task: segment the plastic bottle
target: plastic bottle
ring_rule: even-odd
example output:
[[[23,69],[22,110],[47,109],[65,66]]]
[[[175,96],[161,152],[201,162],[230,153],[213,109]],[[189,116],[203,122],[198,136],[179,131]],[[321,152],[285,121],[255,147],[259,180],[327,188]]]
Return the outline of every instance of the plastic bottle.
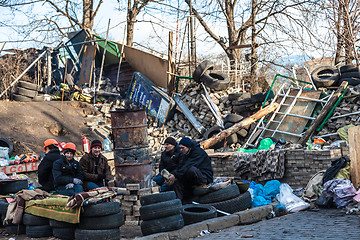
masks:
[[[106,137],[103,142],[104,150],[104,152],[110,152],[112,151],[111,146],[111,142],[108,137]]]

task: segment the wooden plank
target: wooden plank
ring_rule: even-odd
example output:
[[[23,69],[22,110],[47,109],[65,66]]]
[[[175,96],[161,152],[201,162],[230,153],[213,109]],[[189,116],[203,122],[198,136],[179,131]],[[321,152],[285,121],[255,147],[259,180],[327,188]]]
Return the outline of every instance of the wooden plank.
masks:
[[[273,103],[268,106],[260,110],[254,114],[238,123],[235,124],[231,127],[222,131],[210,138],[201,142],[200,145],[203,149],[206,149],[221,141],[227,137],[233,134],[257,121],[257,120],[270,113],[277,109],[279,105],[278,103]]]
[[[348,84],[348,82],[343,81],[336,91],[331,97],[319,114],[308,129],[304,134],[302,138],[298,141],[298,144],[304,145],[308,140],[313,133],[324,120],[341,95],[345,90]]]
[[[281,125],[278,130],[295,134],[301,134],[304,130],[309,120],[308,119],[292,116],[286,116],[286,117]],[[317,103],[309,100],[297,99],[295,104],[290,113],[302,116],[311,116],[314,110]],[[275,139],[281,139],[285,141],[293,142],[294,143],[298,141],[300,137],[293,136],[288,134],[276,133],[274,136]],[[320,99],[321,91],[304,90],[300,96],[309,98],[314,99]],[[268,131],[264,130],[263,138],[271,137],[273,133],[272,131]],[[279,125],[276,123],[270,123],[267,129],[275,129]],[[290,96],[296,96],[299,90],[295,89],[290,91]],[[279,112],[285,112],[288,110],[289,106],[282,106]],[[287,98],[284,104],[291,104],[294,98]],[[285,115],[279,114],[273,120],[279,120]],[[282,98],[279,98],[278,101],[280,102]]]
[[[81,70],[79,76],[79,80],[78,84],[81,85],[87,83],[91,84],[92,73],[93,71],[94,61],[96,53],[96,46],[94,45],[85,45],[84,48],[82,59]]]
[[[350,162],[350,171],[351,179],[352,183],[356,190],[360,185],[360,126],[356,126],[348,129],[349,138],[349,142]]]

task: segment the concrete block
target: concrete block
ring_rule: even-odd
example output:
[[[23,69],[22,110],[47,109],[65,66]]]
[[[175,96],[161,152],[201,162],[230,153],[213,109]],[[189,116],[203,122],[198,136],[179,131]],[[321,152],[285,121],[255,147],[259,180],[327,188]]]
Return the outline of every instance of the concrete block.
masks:
[[[259,221],[263,219],[272,211],[273,211],[273,206],[267,205],[264,206],[252,208],[248,210],[243,211],[236,213],[235,214],[239,216],[239,223],[242,224],[248,224],[253,223]]]
[[[136,202],[138,200],[138,196],[136,195],[125,195],[124,198],[125,201],[131,201]]]
[[[140,190],[140,184],[126,184],[126,189],[129,190]]]
[[[206,220],[205,223],[206,223],[208,227],[208,231],[213,232],[224,229],[224,228],[228,228],[233,226],[238,225],[239,221],[239,216],[234,214],[232,214],[232,215],[220,217],[214,219]]]
[[[206,223],[204,222],[200,222],[198,223],[192,224],[185,226],[182,228],[181,229],[170,232],[168,232],[169,239],[173,240],[184,239],[184,240],[187,239],[194,238],[200,235],[201,231],[204,230],[208,230],[208,227]]]
[[[151,192],[151,188],[143,188],[145,189],[141,189],[138,191],[138,195],[140,196],[149,195],[153,192]]]
[[[135,239],[140,240],[169,240],[168,233],[155,233],[157,234],[153,234],[146,236],[138,238]]]

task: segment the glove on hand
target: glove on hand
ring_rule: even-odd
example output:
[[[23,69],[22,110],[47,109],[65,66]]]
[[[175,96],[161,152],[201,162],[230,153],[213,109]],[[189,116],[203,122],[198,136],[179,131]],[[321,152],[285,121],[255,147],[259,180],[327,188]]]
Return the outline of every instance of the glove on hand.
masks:
[[[97,182],[98,180],[98,182],[101,181],[107,177],[103,174],[98,174]]]
[[[83,183],[82,180],[78,179],[79,178],[74,178],[73,181],[74,184],[77,185],[81,185]]]
[[[72,183],[68,183],[65,187],[66,189],[70,189],[74,188],[74,184]]]

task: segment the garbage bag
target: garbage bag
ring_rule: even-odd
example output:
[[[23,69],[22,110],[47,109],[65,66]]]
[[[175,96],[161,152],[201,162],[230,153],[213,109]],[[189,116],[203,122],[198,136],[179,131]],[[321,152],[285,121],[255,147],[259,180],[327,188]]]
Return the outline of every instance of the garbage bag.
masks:
[[[281,183],[277,180],[273,180],[266,182],[266,184],[264,186],[264,193],[265,195],[270,197],[275,198],[278,193],[279,195],[280,189],[280,187]]]
[[[288,184],[284,183],[280,185],[280,192],[277,196],[278,201],[285,206],[287,211],[290,212],[295,212],[303,210],[308,208],[310,205],[298,197],[294,194],[291,188]]]
[[[255,184],[257,185],[253,186],[253,198],[252,207],[257,207],[266,205],[272,202],[271,197],[265,195],[264,190],[264,186],[263,186],[260,184]]]
[[[340,208],[347,206],[348,204],[352,202],[353,198],[356,194],[356,191],[350,180],[344,179],[334,179],[329,181],[328,181],[324,184],[324,188],[322,193],[321,196],[325,199],[330,199],[332,198],[337,207]]]
[[[0,166],[8,166],[9,164],[9,148],[7,147],[0,147]]]

